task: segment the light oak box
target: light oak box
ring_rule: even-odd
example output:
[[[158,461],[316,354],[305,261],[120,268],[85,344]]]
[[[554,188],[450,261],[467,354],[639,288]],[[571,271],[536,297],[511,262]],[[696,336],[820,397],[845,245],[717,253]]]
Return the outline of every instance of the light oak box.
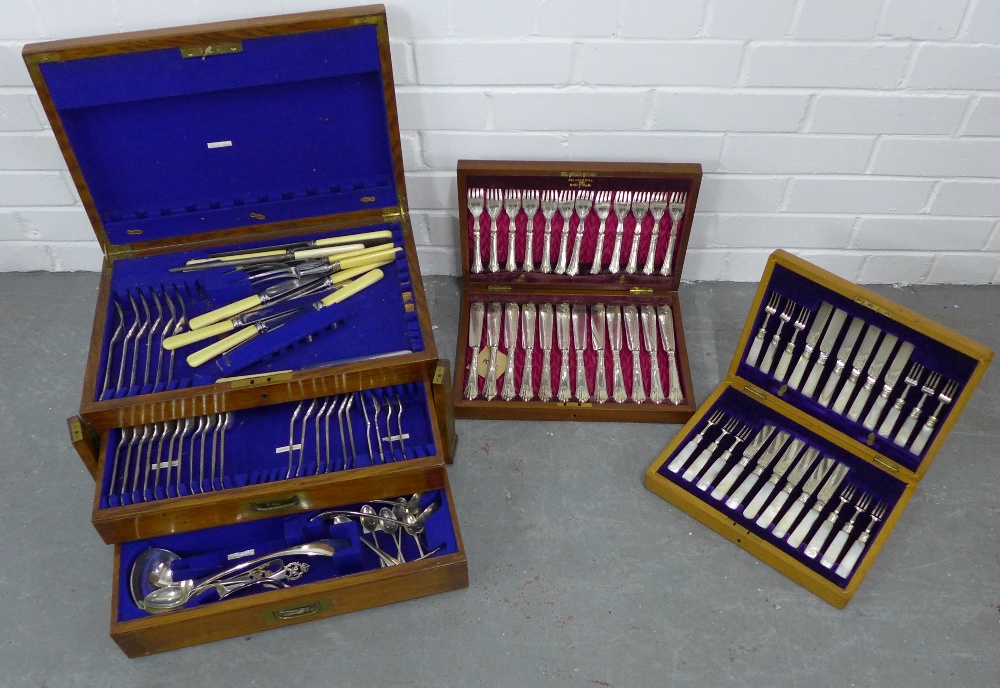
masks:
[[[467,566],[445,472],[455,444],[449,365],[437,355],[409,218],[385,10],[370,6],[26,45],[24,60],[105,255],[79,414],[69,419],[71,440],[96,482],[92,521],[105,542],[116,544],[112,634],[127,653],[134,656],[466,586]],[[440,504],[432,534],[443,542],[441,552],[424,560],[379,569],[379,559],[342,525],[337,538],[352,545],[301,585],[226,600],[154,617],[129,608],[128,570],[142,548],[175,545],[182,556],[208,558],[230,538],[249,551],[277,540],[321,536],[307,518],[326,509],[419,493]],[[167,351],[161,342],[214,310],[249,298],[281,280],[262,281],[247,271],[216,269],[178,273],[174,269],[217,253],[328,249],[330,244],[353,247],[329,278],[343,288],[348,278],[372,283],[346,298],[329,298],[324,308],[305,307],[283,326],[246,340],[244,344],[204,363],[188,357],[212,339]],[[379,274],[368,272],[369,256],[377,253]]]
[[[770,256],[727,376],[647,470],[645,486],[836,607],[844,607],[854,595],[990,363],[993,352],[963,336],[780,249]]]

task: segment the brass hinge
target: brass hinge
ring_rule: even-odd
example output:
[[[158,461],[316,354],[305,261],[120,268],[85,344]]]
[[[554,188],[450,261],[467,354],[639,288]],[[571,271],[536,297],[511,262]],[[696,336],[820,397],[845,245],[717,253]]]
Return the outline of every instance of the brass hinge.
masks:
[[[512,291],[512,287],[508,285],[488,285],[488,292],[497,292],[504,293]]]
[[[402,219],[403,215],[402,210],[398,207],[394,207],[390,208],[382,209],[382,216],[383,220],[388,221],[393,220],[398,221]]]
[[[630,295],[652,295],[654,292],[653,288],[643,287],[631,287],[629,290]]]
[[[228,42],[211,45],[191,47],[180,47],[182,58],[204,58],[212,56],[240,53],[243,51],[242,42]]]
[[[107,254],[109,261],[114,261],[122,258],[126,258],[132,256],[132,249],[130,245],[124,244],[109,244],[107,247]]]
[[[445,367],[442,365],[438,365],[435,370],[432,383],[434,385],[439,385],[443,383],[445,372]]]
[[[70,426],[71,440],[74,443],[84,440],[82,425],[79,419],[75,419],[70,422],[69,428]]]
[[[37,63],[42,63],[61,62],[62,58],[61,55],[55,52],[44,52],[26,56],[25,59],[28,64]]]

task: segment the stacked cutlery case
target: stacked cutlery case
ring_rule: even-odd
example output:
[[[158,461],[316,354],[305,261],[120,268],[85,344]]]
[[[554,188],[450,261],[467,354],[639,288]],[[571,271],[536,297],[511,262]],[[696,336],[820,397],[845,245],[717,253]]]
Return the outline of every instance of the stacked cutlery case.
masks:
[[[838,608],[847,606],[992,360],[992,351],[942,326],[779,249],[770,257],[726,378],[647,470],[645,486]]]
[[[105,254],[80,412],[69,420],[71,439],[96,481],[91,521],[105,542],[115,544],[111,635],[129,656],[143,655],[467,586],[467,564],[445,470],[455,444],[449,365],[437,356],[408,214],[385,10],[379,5],[36,44],[23,49],[26,64]]]
[[[702,177],[700,164],[462,161],[458,162],[459,231],[462,262],[462,299],[454,386],[455,416],[466,418],[652,422],[684,422],[696,408],[677,290]]]

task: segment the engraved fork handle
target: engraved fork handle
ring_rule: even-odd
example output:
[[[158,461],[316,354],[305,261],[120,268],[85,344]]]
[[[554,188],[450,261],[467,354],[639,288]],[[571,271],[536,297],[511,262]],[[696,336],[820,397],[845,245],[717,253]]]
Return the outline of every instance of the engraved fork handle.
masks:
[[[641,273],[645,275],[652,275],[656,265],[654,264],[659,230],[659,219],[655,217],[649,246],[647,252],[646,261]]]
[[[569,225],[569,220],[564,220],[561,236],[559,250],[559,254],[556,266],[554,270],[555,274],[565,274],[567,265],[568,253]]]
[[[551,378],[551,349],[542,349],[543,358],[540,384],[538,394],[540,401],[550,401],[552,397]]]
[[[673,254],[677,236],[677,230],[676,226],[672,226],[670,232],[666,251],[661,269],[661,275],[666,276],[671,276],[672,272]]]
[[[613,376],[613,388],[612,397],[616,403],[624,403],[627,399],[627,395],[624,385],[624,377],[621,363],[620,352],[612,348]]]
[[[530,272],[534,271],[533,254],[533,218],[529,218],[525,233],[525,253],[522,268],[523,272]]]
[[[543,246],[540,270],[543,273],[552,273],[551,260],[551,241],[552,229],[551,218],[546,217],[543,238]]]
[[[507,352],[507,363],[504,375],[504,382],[501,394],[503,399],[509,401],[513,399],[515,395],[515,383],[514,379],[515,375],[515,349],[512,345]]]
[[[508,249],[505,267],[507,271],[512,272],[517,271],[517,267],[515,258],[516,244],[516,227],[513,218],[509,224],[509,232]]]
[[[561,356],[558,391],[557,396],[558,400],[562,402],[568,401],[572,396],[570,384],[569,363],[569,348],[564,348],[560,350]]]
[[[608,398],[608,394],[606,378],[604,351],[602,348],[595,351],[597,355],[597,359],[595,377],[594,398],[599,403],[605,403]]]
[[[465,393],[466,399],[471,400],[475,399],[478,395],[479,391],[478,386],[478,366],[479,346],[475,345],[471,347],[472,353],[472,357],[468,368],[466,388]]]
[[[581,402],[587,402],[589,399],[589,393],[587,384],[586,371],[584,365],[584,350],[578,349],[576,352],[576,398]]]
[[[524,366],[522,372],[522,376],[521,387],[519,395],[522,400],[527,401],[533,398],[534,394],[532,375],[533,371],[532,366],[533,348],[526,348],[525,353]]]
[[[500,267],[498,260],[498,224],[495,217],[491,215],[490,230],[490,249],[489,268],[490,272],[499,272]]]
[[[658,361],[657,352],[653,350],[650,354],[650,399],[653,403],[658,404],[662,403],[665,399],[664,393],[662,388],[661,377]]]
[[[606,218],[601,218],[598,230],[594,257],[590,272],[592,274],[598,274],[601,272],[602,264],[602,258],[605,234],[606,226]]]
[[[498,348],[497,346],[489,346],[489,360],[484,387],[484,395],[487,400],[491,400],[497,396],[497,371],[496,369]]]
[[[472,269],[474,273],[483,273],[483,266],[481,254],[481,231],[478,225],[478,219],[473,228],[473,265]]]
[[[624,232],[624,222],[620,220],[616,229],[614,245],[610,262],[609,271],[612,274],[617,274],[621,271],[620,258],[622,243]]]
[[[641,220],[637,220],[637,223],[634,232],[627,265],[624,271],[628,274],[635,274],[637,270],[638,254],[638,250],[641,231]]]
[[[572,276],[579,274],[579,263],[583,237],[584,233],[584,228],[583,221],[581,221],[577,228],[572,255],[566,274]]]

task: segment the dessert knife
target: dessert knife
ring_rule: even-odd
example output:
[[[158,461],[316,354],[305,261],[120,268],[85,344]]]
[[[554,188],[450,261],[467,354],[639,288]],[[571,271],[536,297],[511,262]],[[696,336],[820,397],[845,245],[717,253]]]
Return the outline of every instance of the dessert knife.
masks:
[[[607,306],[606,313],[608,336],[608,346],[612,352],[613,374],[613,382],[612,399],[618,403],[624,403],[627,399],[627,393],[625,389],[620,354],[622,343],[622,315],[620,306]]]
[[[813,351],[820,338],[822,332],[828,321],[833,309],[829,303],[823,302],[820,307],[807,337],[804,350],[796,364],[788,384],[791,389],[798,389],[800,383]]]
[[[604,355],[605,343],[606,311],[604,304],[595,304],[590,308],[591,318],[591,342],[596,354],[596,363],[594,397],[598,403],[605,403],[608,398],[608,394],[606,380],[605,359]]]
[[[465,397],[469,400],[475,399],[479,394],[478,379],[478,358],[482,336],[482,331],[485,308],[483,302],[473,302],[470,308],[469,331],[469,344],[472,355],[468,370]]]
[[[881,344],[866,373],[866,380],[852,404],[847,416],[851,420],[856,422],[860,417],[869,395],[897,342],[897,336],[887,333]]]
[[[560,402],[567,402],[571,397],[569,355],[570,345],[570,307],[564,303],[556,305],[556,334],[558,347],[560,351],[560,368],[557,398]]]
[[[802,391],[805,396],[810,397],[814,395],[819,379],[824,369],[825,364],[840,333],[847,316],[846,312],[838,308],[834,312],[830,319],[829,325],[819,346],[819,353],[817,359],[814,363]]]
[[[821,406],[827,407],[832,399],[841,375],[861,331],[865,324],[860,318],[854,317],[837,353],[834,368],[827,380],[818,400]]]
[[[874,430],[884,407],[899,377],[907,363],[914,349],[914,344],[907,342],[903,342],[896,354],[884,378],[882,391],[875,400],[863,424],[866,429]]]
[[[849,471],[845,464],[837,463],[817,495],[815,501],[792,532],[787,541],[790,546],[797,548],[809,533],[813,525],[825,507],[827,503],[832,497]]]
[[[843,414],[855,386],[874,348],[876,342],[881,333],[880,328],[870,324],[858,352],[853,359],[851,373],[840,392],[833,406],[834,413]]]
[[[590,397],[588,388],[584,356],[587,347],[588,333],[588,321],[586,305],[576,303],[572,308],[571,316],[572,320],[573,337],[576,354],[576,399],[582,403],[587,402]]]
[[[752,441],[744,450],[741,458],[737,464],[733,466],[724,478],[713,490],[711,494],[712,498],[720,500],[727,496],[728,491],[743,472],[751,461],[770,438],[775,430],[774,425],[765,425],[757,434]]]
[[[538,308],[538,320],[539,342],[543,356],[541,378],[538,394],[540,401],[550,401],[552,397],[551,374],[551,361],[553,314],[553,308],[551,304],[545,303]]]
[[[520,314],[518,303],[507,303],[504,310],[505,318],[504,339],[507,361],[503,387],[501,391],[501,397],[507,401],[511,401],[515,396],[515,357],[517,345],[518,323]]]
[[[789,437],[788,433],[780,430],[776,435],[766,451],[758,457],[754,468],[725,504],[732,509],[738,509],[741,505],[744,498],[748,494],[764,471],[774,459],[785,444]]]
[[[532,360],[535,336],[536,316],[536,307],[534,303],[525,303],[521,310],[521,343],[525,353],[525,357],[523,366],[521,387],[519,395],[522,400],[529,401],[534,397],[533,374]]]
[[[636,403],[642,403],[646,401],[643,380],[640,357],[642,346],[640,338],[638,309],[631,304],[624,307],[623,312],[627,345],[631,354],[633,363],[632,400]]]
[[[663,345],[667,355],[668,369],[668,398],[671,404],[679,404],[683,399],[683,393],[680,385],[678,367],[676,356],[675,339],[672,311],[668,305],[662,305],[657,308],[657,318]]]
[[[791,505],[774,528],[771,534],[780,539],[784,537],[794,525],[805,504],[836,462],[830,457],[823,457],[816,466],[809,478],[803,486],[798,497]]]
[[[656,314],[654,307],[650,305],[644,305],[641,309],[641,320],[646,350],[650,359],[650,400],[656,404],[661,404],[665,399],[660,376],[658,357],[659,349]]]
[[[580,255],[585,228],[586,220],[590,213],[593,203],[593,196],[592,192],[588,192],[580,191],[575,203],[575,210],[578,217],[579,221],[576,231],[573,250],[569,265],[566,270],[566,274],[572,276],[579,274]]]
[[[491,400],[497,396],[497,374],[496,367],[501,325],[501,306],[499,302],[491,302],[487,310],[486,322],[487,336],[487,345],[489,349],[489,359],[483,393],[486,400]]]
[[[809,447],[803,454],[789,474],[784,485],[757,520],[757,525],[763,528],[769,527],[785,504],[789,496],[812,466],[819,453],[819,448]]]
[[[743,511],[743,515],[748,518],[753,519],[767,502],[778,482],[789,469],[804,446],[806,442],[796,437],[789,443],[781,457],[775,465],[768,479]]]

